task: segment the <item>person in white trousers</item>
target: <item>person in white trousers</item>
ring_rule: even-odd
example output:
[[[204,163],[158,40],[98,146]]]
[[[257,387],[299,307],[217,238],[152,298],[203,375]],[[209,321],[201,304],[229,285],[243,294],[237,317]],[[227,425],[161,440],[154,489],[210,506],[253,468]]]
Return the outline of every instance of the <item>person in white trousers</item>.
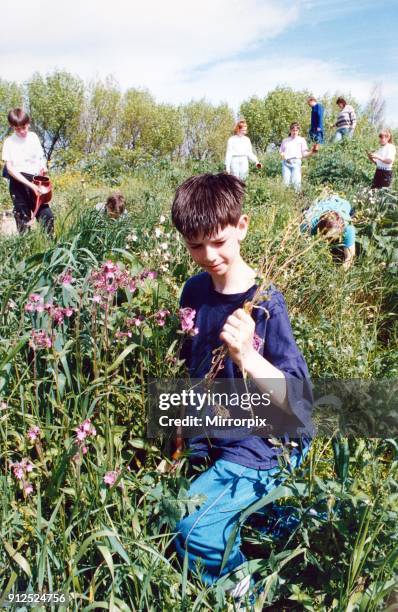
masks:
[[[251,142],[247,135],[247,123],[243,120],[239,120],[235,126],[234,131],[234,135],[228,139],[225,161],[226,172],[233,175],[242,180],[247,178],[249,171],[249,160],[255,163],[257,168],[261,168],[262,165],[253,151]]]

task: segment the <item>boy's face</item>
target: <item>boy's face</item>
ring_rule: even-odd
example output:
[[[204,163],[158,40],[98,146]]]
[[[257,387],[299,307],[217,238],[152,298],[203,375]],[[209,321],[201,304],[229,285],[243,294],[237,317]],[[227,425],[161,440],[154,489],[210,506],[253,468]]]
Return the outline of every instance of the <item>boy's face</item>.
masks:
[[[19,137],[24,138],[27,136],[29,129],[30,125],[31,124],[27,123],[22,126],[13,126],[13,129],[14,131]]]
[[[217,231],[214,235],[209,238],[204,238],[202,234],[190,240],[185,239],[186,245],[193,260],[213,277],[221,277],[226,275],[231,268],[233,264],[240,256],[240,242],[246,237],[248,226],[248,219],[247,215],[242,215],[239,220],[236,226],[229,225],[224,228]]]

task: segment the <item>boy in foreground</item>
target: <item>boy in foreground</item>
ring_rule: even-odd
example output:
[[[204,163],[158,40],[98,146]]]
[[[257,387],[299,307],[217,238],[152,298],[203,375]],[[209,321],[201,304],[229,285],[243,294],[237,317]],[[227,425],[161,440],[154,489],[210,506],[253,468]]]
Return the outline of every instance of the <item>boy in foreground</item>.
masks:
[[[272,288],[250,315],[243,308],[244,303],[252,299],[256,290],[255,271],[242,259],[240,245],[248,230],[248,216],[242,213],[244,183],[234,176],[225,174],[204,174],[187,179],[177,190],[172,209],[173,223],[182,235],[191,257],[205,271],[190,278],[184,286],[181,297],[181,307],[195,310],[195,332],[185,343],[183,353],[191,378],[203,379],[211,368],[214,349],[223,344],[229,351],[218,377],[225,379],[242,378],[242,371],[263,392],[271,394],[272,403],[268,410],[280,412],[281,422],[285,419],[302,424],[308,422],[311,406],[311,395],[307,365],[294,340],[284,300],[280,292]],[[281,483],[281,470],[278,459],[281,449],[274,446],[270,440],[248,432],[247,436],[240,439],[226,438],[195,438],[190,441],[191,458],[207,457],[213,465],[192,482],[189,495],[204,495],[207,499],[196,511],[182,519],[177,526],[176,548],[181,559],[188,553],[189,567],[193,570],[200,568],[200,575],[205,584],[212,584],[219,577],[223,556],[228,538],[242,511]],[[238,535],[222,574],[231,572],[246,560],[240,549],[240,535]],[[308,448],[308,440],[304,439],[285,447],[290,449],[290,464],[293,468],[300,463]],[[246,574],[229,594],[237,598],[243,596],[250,588],[250,576]]]
[[[2,152],[2,159],[5,163],[9,178],[9,189],[13,204],[13,210],[18,232],[22,234],[29,228],[33,221],[33,213],[36,207],[36,202],[41,190],[32,182],[35,175],[42,175],[47,173],[44,153],[37,135],[29,130],[31,120],[22,108],[14,108],[8,114],[8,122],[14,133],[5,139]],[[52,235],[54,226],[54,216],[47,203],[39,207],[36,216],[37,220],[42,223],[48,233]]]

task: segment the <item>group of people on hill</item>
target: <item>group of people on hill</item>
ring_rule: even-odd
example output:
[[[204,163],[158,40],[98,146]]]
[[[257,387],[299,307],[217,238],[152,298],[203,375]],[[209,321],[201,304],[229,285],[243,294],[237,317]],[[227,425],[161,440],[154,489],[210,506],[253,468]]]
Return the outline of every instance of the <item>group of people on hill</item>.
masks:
[[[297,191],[301,189],[301,160],[318,152],[320,145],[324,144],[324,107],[311,95],[306,102],[311,108],[311,122],[308,135],[313,144],[309,150],[306,138],[300,135],[300,124],[296,122],[291,123],[288,137],[282,140],[279,149],[282,160],[282,173],[283,181],[286,186],[292,185]],[[233,136],[228,139],[225,161],[226,172],[234,175],[243,180],[247,178],[249,171],[249,161],[254,162],[259,169],[262,165],[253,151],[251,141],[247,135],[248,127],[246,121],[242,119],[236,123]],[[377,166],[371,188],[390,187],[392,180],[392,168],[396,155],[396,149],[393,143],[393,137],[390,129],[384,129],[379,132],[380,148],[373,153],[367,152],[368,159]],[[340,110],[335,123],[330,126],[336,128],[334,142],[339,142],[345,138],[352,138],[356,127],[357,121],[355,110],[342,96],[335,101]]]
[[[352,208],[348,201],[334,194],[315,202],[305,212],[305,221],[302,225],[302,229],[307,229],[313,234],[322,234],[328,241],[338,243],[340,239],[344,256],[343,267],[347,269],[352,264],[355,253],[355,229],[352,222]],[[290,125],[289,136],[283,139],[279,148],[281,160],[283,182],[285,186],[293,186],[297,192],[301,189],[301,172],[302,160],[317,153],[324,142],[324,107],[312,96],[306,101],[311,108],[311,122],[308,137],[313,143],[309,149],[306,139],[300,135],[300,126],[298,122],[294,122]],[[242,119],[235,124],[234,133],[228,140],[225,161],[226,172],[244,180],[248,177],[249,169],[249,161],[255,162],[257,168],[263,167],[253,151],[251,142],[247,134],[248,127],[246,121]],[[390,186],[392,181],[392,167],[395,160],[396,150],[390,130],[384,129],[379,132],[380,148],[373,153],[367,152],[368,159],[377,166],[371,188],[376,189]],[[336,128],[334,142],[339,142],[345,138],[352,138],[355,130],[357,121],[354,108],[340,97],[335,101],[340,110],[335,123],[331,126]]]
[[[22,233],[28,230],[36,218],[41,223],[51,236],[54,230],[54,215],[47,201],[40,203],[41,189],[35,179],[37,175],[43,176],[47,174],[46,159],[40,142],[36,134],[30,130],[30,118],[22,108],[13,108],[8,115],[8,121],[13,133],[4,140],[2,158],[5,163],[5,175],[9,180],[9,189],[13,204],[13,211],[18,231]],[[311,122],[309,137],[313,143],[309,149],[306,139],[300,135],[300,126],[296,121],[290,125],[289,136],[283,139],[279,148],[281,159],[283,183],[287,186],[291,185],[298,191],[301,187],[301,170],[302,160],[317,153],[324,140],[324,108],[312,95],[307,101],[311,109]],[[352,209],[347,201],[332,196],[316,203],[305,212],[311,233],[321,232],[329,240],[338,240],[339,235],[343,239],[342,246],[344,250],[344,267],[348,267],[352,264],[355,239],[355,232],[348,209]],[[225,162],[226,172],[244,180],[248,177],[249,161],[254,162],[259,169],[263,166],[253,151],[250,139],[247,135],[248,125],[243,119],[236,123],[233,135],[228,140]],[[395,159],[396,151],[390,130],[384,129],[379,133],[380,147],[377,151],[367,153],[369,160],[377,166],[372,185],[373,188],[388,187],[392,179],[392,166]],[[355,109],[339,96],[336,102],[340,110],[336,121],[333,125],[336,129],[335,142],[347,137],[352,138],[356,125]],[[124,198],[120,193],[110,195],[106,202],[95,207],[114,219],[126,214]],[[322,214],[318,215],[321,204]]]

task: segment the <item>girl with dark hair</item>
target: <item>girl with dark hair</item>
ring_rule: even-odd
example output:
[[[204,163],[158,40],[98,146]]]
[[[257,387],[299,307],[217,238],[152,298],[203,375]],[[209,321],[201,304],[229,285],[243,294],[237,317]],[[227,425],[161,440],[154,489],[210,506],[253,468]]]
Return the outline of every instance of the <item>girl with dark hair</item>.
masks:
[[[319,148],[319,144],[314,144],[310,151],[305,139],[299,135],[300,131],[300,126],[296,121],[290,125],[289,136],[283,140],[279,149],[282,160],[282,175],[285,186],[292,185],[298,192],[301,187],[301,170],[302,158],[308,157],[317,152]]]

